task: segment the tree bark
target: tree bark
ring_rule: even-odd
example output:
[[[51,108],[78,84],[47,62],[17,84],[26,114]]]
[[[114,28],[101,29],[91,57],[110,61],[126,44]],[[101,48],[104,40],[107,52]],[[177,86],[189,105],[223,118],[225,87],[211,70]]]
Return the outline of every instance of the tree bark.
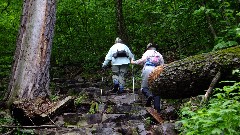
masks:
[[[222,76],[222,80],[226,76],[235,68],[240,68],[240,46],[230,48],[205,54],[198,55],[190,57],[177,61],[168,64],[163,66],[156,67],[154,71],[150,74],[149,79],[149,83],[150,89],[155,95],[159,95],[163,98],[170,98],[174,99],[181,98],[187,98],[192,96],[196,96],[201,94],[205,94],[205,90],[207,90],[216,74],[221,71]]]
[[[74,97],[69,96],[58,101],[52,102],[48,99],[42,98],[38,98],[30,100],[25,100],[17,101],[13,102],[11,110],[12,116],[22,125],[40,125],[50,121],[53,123],[51,124],[56,124],[51,120],[57,115],[59,115],[67,110],[71,110],[73,108],[74,104]]]
[[[21,99],[33,99],[37,97],[46,97],[50,94],[49,89],[49,81],[50,83],[49,74],[50,59],[52,44],[52,42],[56,17],[56,0],[33,0],[35,1],[24,0],[23,9],[21,19],[21,23],[17,40],[16,47],[12,69],[11,79],[9,85],[8,90],[5,96],[5,100],[7,100],[10,105],[13,101]]]
[[[128,43],[128,39],[126,31],[126,28],[124,23],[124,19],[122,7],[122,0],[116,0],[116,19],[117,27],[116,25],[117,29],[117,35],[125,42],[123,43]]]

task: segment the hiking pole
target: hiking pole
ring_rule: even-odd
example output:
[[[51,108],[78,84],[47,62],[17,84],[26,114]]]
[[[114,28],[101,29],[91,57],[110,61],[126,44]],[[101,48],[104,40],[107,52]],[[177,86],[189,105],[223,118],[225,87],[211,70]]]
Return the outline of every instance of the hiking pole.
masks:
[[[103,83],[104,79],[102,75],[102,86],[103,88]],[[102,95],[102,89],[104,88],[99,89],[101,90],[101,97]]]
[[[135,91],[134,88],[135,90],[135,86],[134,82],[135,84],[134,71],[134,67],[133,69],[134,65],[132,65],[132,79],[133,77],[132,82],[133,86],[133,90],[134,102],[135,100]]]
[[[104,82],[105,68],[102,68],[102,71],[103,75],[102,73],[101,84],[101,88],[100,91],[102,97],[103,93]]]

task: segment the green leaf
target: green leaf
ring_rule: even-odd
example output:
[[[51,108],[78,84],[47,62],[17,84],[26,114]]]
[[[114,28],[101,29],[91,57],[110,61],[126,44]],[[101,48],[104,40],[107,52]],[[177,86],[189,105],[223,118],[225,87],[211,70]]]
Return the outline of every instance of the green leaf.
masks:
[[[222,130],[218,128],[214,128],[211,133],[214,134],[221,134],[222,132]]]
[[[235,15],[240,16],[240,12],[239,12]]]

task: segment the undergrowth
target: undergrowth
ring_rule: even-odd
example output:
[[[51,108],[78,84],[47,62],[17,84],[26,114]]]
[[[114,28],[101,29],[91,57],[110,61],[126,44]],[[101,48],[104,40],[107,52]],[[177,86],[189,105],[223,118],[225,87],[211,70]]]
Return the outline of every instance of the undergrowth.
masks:
[[[214,91],[213,96],[209,101],[207,105],[203,106],[194,106],[190,103],[191,101],[188,102],[183,105],[180,110],[180,115],[181,121],[180,119],[177,123],[182,125],[180,129],[180,134],[183,135],[211,135],[209,134],[216,135],[236,135],[240,133],[240,105],[239,101],[240,97],[240,82],[235,82],[234,85],[230,86],[225,86],[222,88],[216,88]]]

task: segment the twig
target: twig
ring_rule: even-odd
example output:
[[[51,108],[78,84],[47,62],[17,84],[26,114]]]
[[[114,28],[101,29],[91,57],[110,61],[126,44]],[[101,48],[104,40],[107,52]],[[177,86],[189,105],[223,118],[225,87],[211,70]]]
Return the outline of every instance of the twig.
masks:
[[[12,135],[13,131],[14,130],[12,130],[8,132],[1,135]]]
[[[221,73],[219,70],[218,72],[213,79],[204,97],[202,100],[201,104],[204,103],[206,103],[207,102],[209,98],[212,93],[213,89],[218,81],[221,75]]]
[[[60,127],[60,126],[55,123],[50,117],[51,116],[47,115],[49,119],[55,126]]]
[[[29,116],[27,116],[32,123],[34,126],[35,124]]]

